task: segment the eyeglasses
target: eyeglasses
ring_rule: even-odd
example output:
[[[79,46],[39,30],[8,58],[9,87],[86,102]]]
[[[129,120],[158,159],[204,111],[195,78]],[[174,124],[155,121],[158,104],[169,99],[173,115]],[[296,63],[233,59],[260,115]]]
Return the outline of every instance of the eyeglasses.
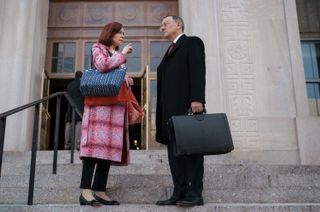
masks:
[[[172,21],[165,21],[167,22],[163,22],[160,26],[160,31],[162,27],[163,28],[164,28],[173,23],[175,22]]]
[[[116,34],[120,34],[124,35],[126,34],[122,31],[120,31]]]

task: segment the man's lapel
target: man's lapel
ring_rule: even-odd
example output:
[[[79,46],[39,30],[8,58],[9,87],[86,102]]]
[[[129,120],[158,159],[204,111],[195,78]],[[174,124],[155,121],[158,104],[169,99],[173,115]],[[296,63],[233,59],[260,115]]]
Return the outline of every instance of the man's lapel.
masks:
[[[185,33],[184,35],[183,35],[178,39],[177,43],[175,43],[172,50],[171,51],[169,55],[168,52],[169,48],[167,51],[165,55],[165,57],[169,57],[173,55],[176,50],[181,46],[184,41],[186,37]]]
[[[176,44],[175,43],[173,48],[174,49],[172,49],[170,54],[168,56],[169,47],[167,50],[164,56],[163,57],[162,61],[159,63],[161,64],[168,58],[173,55],[176,50],[180,47],[186,38],[186,35],[185,34],[181,36],[178,40]]]

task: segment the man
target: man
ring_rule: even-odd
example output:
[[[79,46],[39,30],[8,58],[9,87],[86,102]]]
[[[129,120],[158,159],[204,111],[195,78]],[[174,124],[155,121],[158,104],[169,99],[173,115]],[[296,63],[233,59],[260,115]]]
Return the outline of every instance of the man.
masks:
[[[75,79],[70,82],[67,87],[67,92],[69,95],[73,100],[80,112],[83,113],[84,107],[84,98],[80,90],[80,83],[82,75],[82,71],[76,71],[75,75]],[[72,139],[71,130],[71,126],[72,118],[71,107],[72,106],[68,105],[67,117],[67,121],[65,129],[65,142],[64,149],[70,149],[71,147],[71,137]],[[75,135],[76,147],[79,151],[80,144],[81,134],[81,128],[82,120],[80,116],[76,113],[75,118],[76,123],[75,130]]]
[[[201,39],[197,37],[188,37],[183,33],[184,27],[184,22],[179,16],[167,16],[162,20],[162,24],[160,28],[164,37],[172,43],[163,58],[157,70],[157,100],[156,123],[156,138],[157,142],[167,145],[168,153],[168,158],[174,186],[173,194],[169,199],[158,201],[156,205],[175,205],[184,206],[203,205],[202,191],[203,189],[203,175],[204,169],[203,156],[194,156],[174,157],[173,144],[168,138],[167,123],[168,119],[174,115],[184,115],[188,114],[188,109],[191,108],[193,113],[199,113],[203,112],[205,101],[205,56],[204,45]]]

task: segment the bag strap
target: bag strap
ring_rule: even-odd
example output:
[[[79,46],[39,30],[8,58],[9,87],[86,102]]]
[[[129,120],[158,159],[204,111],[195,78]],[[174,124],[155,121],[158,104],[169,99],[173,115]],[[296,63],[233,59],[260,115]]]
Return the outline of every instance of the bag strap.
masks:
[[[91,69],[95,69],[95,67],[93,63],[93,58],[92,47],[91,50]]]

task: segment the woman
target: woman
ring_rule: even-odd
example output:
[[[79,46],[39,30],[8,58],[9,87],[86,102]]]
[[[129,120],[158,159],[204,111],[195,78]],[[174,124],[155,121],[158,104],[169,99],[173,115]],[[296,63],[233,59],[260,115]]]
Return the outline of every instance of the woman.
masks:
[[[83,162],[82,174],[80,188],[83,189],[79,199],[81,205],[90,205],[95,206],[103,204],[106,205],[120,205],[118,201],[112,200],[105,192],[110,165],[127,165],[129,161],[129,147],[128,128],[127,105],[124,103],[110,104],[110,97],[85,97],[85,104],[83,117],[81,134],[80,157]],[[106,25],[100,35],[98,43],[93,44],[92,49],[92,63],[95,68],[102,72],[107,72],[126,63],[126,55],[132,53],[132,48],[131,44],[126,45],[120,53],[118,48],[124,41],[124,30],[121,23],[114,22]],[[128,86],[133,85],[133,79],[126,76],[124,83]]]

